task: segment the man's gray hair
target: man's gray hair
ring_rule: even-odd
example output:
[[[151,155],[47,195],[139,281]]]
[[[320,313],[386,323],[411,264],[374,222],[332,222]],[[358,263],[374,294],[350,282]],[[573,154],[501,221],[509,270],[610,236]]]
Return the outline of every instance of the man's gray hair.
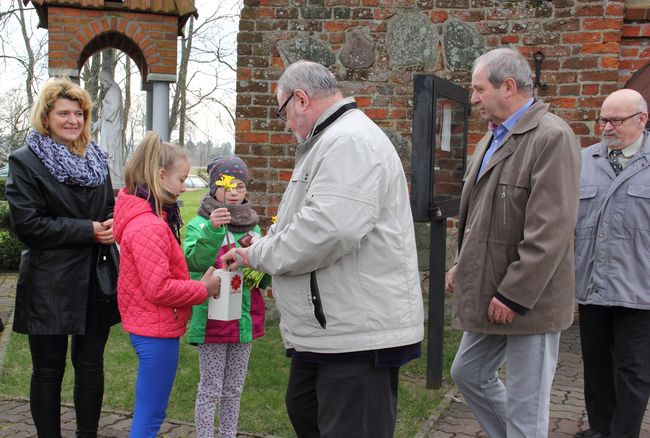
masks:
[[[325,67],[321,64],[309,61],[301,60],[290,65],[283,73],[278,82],[278,90],[282,90],[286,94],[292,93],[297,89],[303,89],[311,98],[318,99],[328,97],[340,91],[338,83],[333,74]]]
[[[532,75],[529,63],[519,51],[511,48],[499,48],[490,51],[482,55],[475,60],[473,66],[472,73],[478,68],[485,69],[489,82],[495,87],[501,86],[507,78],[512,78],[520,91],[532,93],[533,88]]]
[[[637,106],[637,111],[642,112],[648,112],[648,104],[642,94],[637,100],[636,104]]]

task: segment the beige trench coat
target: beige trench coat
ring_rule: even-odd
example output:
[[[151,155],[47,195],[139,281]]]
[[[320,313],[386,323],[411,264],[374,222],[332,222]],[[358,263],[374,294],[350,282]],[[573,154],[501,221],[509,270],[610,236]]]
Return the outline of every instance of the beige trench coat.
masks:
[[[458,261],[454,291],[454,328],[477,333],[518,335],[556,332],[568,328],[573,322],[575,285],[573,235],[577,217],[580,167],[580,155],[576,137],[569,126],[560,118],[548,112],[548,105],[537,100],[522,116],[491,159],[482,176],[476,180],[482,158],[491,140],[491,133],[486,134],[478,145],[472,162],[465,176],[460,208]],[[505,325],[491,324],[487,318],[488,305],[497,292],[506,298],[530,310],[523,316],[517,315],[512,323]]]

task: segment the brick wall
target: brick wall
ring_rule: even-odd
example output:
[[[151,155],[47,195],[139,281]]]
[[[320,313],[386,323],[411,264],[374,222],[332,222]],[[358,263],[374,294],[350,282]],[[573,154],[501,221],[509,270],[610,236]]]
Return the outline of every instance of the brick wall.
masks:
[[[547,0],[505,1],[480,0],[246,0],[240,23],[238,46],[236,151],[248,162],[252,172],[252,199],[264,216],[276,215],[278,201],[291,174],[295,148],[293,136],[285,130],[284,123],[276,119],[275,83],[285,67],[278,48],[284,42],[300,36],[309,36],[336,54],[338,58],[330,67],[341,83],[345,94],[355,96],[360,107],[378,124],[393,131],[410,145],[413,75],[422,72],[434,73],[468,87],[470,80],[470,69],[452,67],[441,42],[437,41],[435,61],[427,65],[393,66],[387,39],[387,28],[395,16],[406,11],[422,15],[435,26],[444,26],[450,19],[471,25],[483,38],[485,50],[506,45],[518,48],[532,63],[532,54],[541,50],[544,54],[541,79],[549,88],[535,91],[538,97],[551,104],[551,108],[571,125],[584,147],[599,138],[593,121],[605,96],[623,85],[632,73],[648,62],[648,39],[650,24],[635,16],[626,15],[625,1]],[[342,66],[340,54],[352,29],[362,28],[375,43],[374,61],[370,67],[350,71]],[[470,121],[470,153],[486,127],[474,112]],[[403,161],[408,171],[410,158],[407,146]],[[442,27],[436,29],[442,35]]]
[[[49,71],[79,70],[89,56],[96,51],[106,47],[115,47],[129,54],[139,67],[145,81],[148,74],[154,74],[176,76],[178,16],[126,12],[115,10],[82,9],[50,6],[48,10],[49,52]]]
[[[650,59],[650,8],[637,8],[633,9],[626,9],[622,32],[621,48],[619,62],[619,74],[618,83],[619,87],[623,87],[626,83],[636,72],[644,67]]]

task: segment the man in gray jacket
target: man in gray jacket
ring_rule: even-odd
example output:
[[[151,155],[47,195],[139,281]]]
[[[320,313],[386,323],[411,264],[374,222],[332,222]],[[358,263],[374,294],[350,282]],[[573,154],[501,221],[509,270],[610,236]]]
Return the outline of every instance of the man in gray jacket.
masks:
[[[642,96],[634,90],[623,89],[613,93],[605,99],[596,122],[602,131],[602,141],[583,150],[579,213],[576,231],[576,298],[579,305],[580,330],[583,358],[585,403],[591,429],[574,435],[579,438],[638,438],[650,391],[650,138],[645,128],[648,117],[648,107]]]
[[[461,198],[459,224],[459,250],[457,264],[448,273],[448,288],[454,292],[454,327],[465,331],[452,368],[452,376],[479,422],[491,438],[527,438],[548,436],[550,392],[558,356],[560,332],[570,326],[573,320],[574,280],[573,234],[577,212],[579,180],[579,150],[575,136],[567,123],[548,111],[548,106],[533,97],[530,66],[524,57],[514,49],[494,49],[475,60],[472,76],[472,102],[488,121],[489,130],[479,144],[466,174]],[[507,387],[499,378],[496,370],[507,361]]]
[[[397,388],[399,367],[420,354],[420,342],[423,337],[423,309],[418,270],[413,223],[406,180],[401,162],[392,144],[383,131],[357,108],[353,98],[344,98],[332,73],[320,64],[300,60],[286,69],[277,85],[278,116],[285,121],[300,143],[297,147],[293,174],[279,206],[277,221],[265,236],[248,248],[233,249],[221,258],[225,266],[247,265],[273,275],[273,290],[281,320],[280,328],[288,356],[292,359],[286,401],[289,416],[298,437],[392,437],[396,419]]]

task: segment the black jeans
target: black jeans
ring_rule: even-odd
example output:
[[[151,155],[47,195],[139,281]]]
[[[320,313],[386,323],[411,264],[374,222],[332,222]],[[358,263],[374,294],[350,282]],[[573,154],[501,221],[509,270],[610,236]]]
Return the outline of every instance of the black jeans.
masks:
[[[583,354],[585,401],[590,427],[602,433],[618,438],[638,438],[650,393],[650,310],[645,310],[589,305],[579,305],[579,312],[581,341]]]
[[[298,438],[389,438],[393,436],[396,419],[399,368],[378,368],[373,365],[373,360],[348,363],[313,363],[292,359],[288,386],[285,400],[289,417]]]
[[[75,372],[73,392],[77,425],[76,437],[96,438],[103,397],[104,385],[103,360],[104,349],[110,330],[94,312],[88,311],[85,335],[72,335],[71,358]],[[66,358],[68,343],[68,335],[28,335],[33,369],[30,390],[30,408],[39,438],[61,438],[60,423],[61,386],[66,364]]]

